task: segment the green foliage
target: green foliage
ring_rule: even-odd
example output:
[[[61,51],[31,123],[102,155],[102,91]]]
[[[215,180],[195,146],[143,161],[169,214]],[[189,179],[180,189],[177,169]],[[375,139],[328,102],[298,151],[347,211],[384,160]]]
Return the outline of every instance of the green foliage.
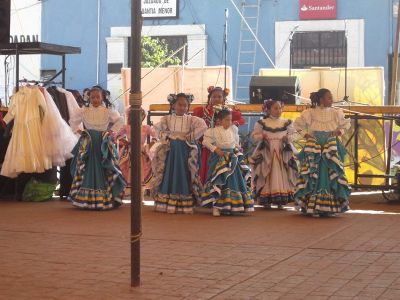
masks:
[[[166,44],[165,40],[157,38],[152,38],[147,36],[143,36],[141,41],[142,45],[142,61],[141,65],[145,68],[153,68],[161,64],[167,57],[174,52],[168,48],[168,44]],[[171,65],[181,65],[181,60],[176,56],[169,58],[163,66],[165,67]]]

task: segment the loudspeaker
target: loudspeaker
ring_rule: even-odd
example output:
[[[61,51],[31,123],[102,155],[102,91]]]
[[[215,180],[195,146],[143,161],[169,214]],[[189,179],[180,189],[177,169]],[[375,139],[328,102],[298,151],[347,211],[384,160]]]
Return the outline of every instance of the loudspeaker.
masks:
[[[10,16],[11,4],[11,0],[0,0],[0,44],[5,44],[9,43],[10,37],[9,39],[10,33]]]
[[[250,94],[250,104],[262,104],[264,100],[269,99],[278,100],[282,101],[286,104],[298,104],[297,98],[300,94],[300,86],[298,78],[296,76],[278,77],[254,76],[251,79],[249,88]]]

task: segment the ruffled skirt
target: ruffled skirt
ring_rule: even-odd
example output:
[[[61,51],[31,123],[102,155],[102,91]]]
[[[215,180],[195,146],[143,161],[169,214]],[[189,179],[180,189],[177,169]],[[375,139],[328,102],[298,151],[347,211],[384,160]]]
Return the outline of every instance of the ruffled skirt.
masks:
[[[244,158],[242,153],[233,149],[222,149],[225,153],[225,157],[219,157],[216,153],[211,153],[208,164],[208,178],[205,186],[205,190],[202,194],[202,206],[208,206],[212,204],[214,208],[218,209],[223,213],[228,213],[232,212],[237,213],[249,212],[254,211],[254,202],[250,187],[250,182],[251,176],[249,167],[244,164]]]
[[[153,177],[150,183],[151,193],[155,201],[155,211],[171,213],[183,213],[192,214],[196,201],[199,201],[199,193],[201,189],[201,183],[198,174],[198,148],[196,144],[190,144],[185,141],[178,140],[162,141],[155,151],[154,157],[152,161]]]
[[[297,190],[295,194],[296,207],[304,213],[310,214],[343,213],[349,209],[349,203],[348,199],[351,193],[345,173],[343,163],[345,152],[345,148],[336,137],[331,136],[331,133],[323,132],[314,132],[315,138],[308,139],[304,148],[299,154],[299,158],[301,166],[299,178],[297,184]]]
[[[108,133],[103,133],[93,130],[83,131],[81,138],[73,150],[74,158],[71,164],[71,170],[73,177],[73,181],[69,199],[75,207],[93,210],[107,210],[121,205],[123,193],[126,183],[118,166],[118,158],[117,151]]]
[[[252,168],[252,181],[255,194],[259,204],[264,206],[273,204],[284,205],[294,201],[294,194],[296,185],[298,170],[293,151],[291,145],[282,143],[279,139],[276,141],[272,141],[272,144],[266,141],[259,143],[252,156],[250,159]]]

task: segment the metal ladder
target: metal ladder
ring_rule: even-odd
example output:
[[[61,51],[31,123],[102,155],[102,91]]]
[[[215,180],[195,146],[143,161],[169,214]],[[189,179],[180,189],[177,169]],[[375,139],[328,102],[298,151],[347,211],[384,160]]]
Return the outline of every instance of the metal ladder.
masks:
[[[256,40],[242,18],[241,22],[238,57],[236,69],[236,79],[235,100],[241,102],[247,102],[249,99],[249,86],[251,77],[254,76],[257,45]],[[259,19],[261,0],[242,0],[241,5],[241,11],[244,18],[255,34],[258,38]]]

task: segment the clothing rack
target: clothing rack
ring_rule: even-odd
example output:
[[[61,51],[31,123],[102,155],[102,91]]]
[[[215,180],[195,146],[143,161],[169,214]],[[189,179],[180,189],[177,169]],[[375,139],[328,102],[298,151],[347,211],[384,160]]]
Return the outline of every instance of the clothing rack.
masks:
[[[59,56],[61,57],[62,68],[50,81],[52,81],[61,74],[62,75],[62,79],[61,83],[63,88],[65,88],[66,74],[66,54],[81,54],[81,48],[77,47],[64,46],[60,45],[38,42],[31,42],[29,43],[5,43],[0,44],[0,55],[15,55],[16,59],[15,86],[16,91],[20,90],[19,89],[20,79],[20,55],[39,55],[43,54]]]
[[[28,43],[0,43],[0,55],[10,56],[13,55],[16,57],[15,72],[15,91],[18,92],[21,82],[37,84],[41,83],[44,87],[50,84],[60,84],[65,89],[66,77],[66,54],[81,54],[81,48],[38,42],[30,42]],[[61,70],[48,80],[44,81],[25,80],[20,80],[20,55],[42,55],[44,54],[57,56],[61,57]],[[56,178],[57,169],[53,168],[42,174],[21,174],[15,181],[15,198],[21,201],[22,191],[31,176],[38,178],[50,176]],[[61,82],[57,83],[53,81],[56,78],[61,75]],[[9,99],[5,99],[6,103]]]

